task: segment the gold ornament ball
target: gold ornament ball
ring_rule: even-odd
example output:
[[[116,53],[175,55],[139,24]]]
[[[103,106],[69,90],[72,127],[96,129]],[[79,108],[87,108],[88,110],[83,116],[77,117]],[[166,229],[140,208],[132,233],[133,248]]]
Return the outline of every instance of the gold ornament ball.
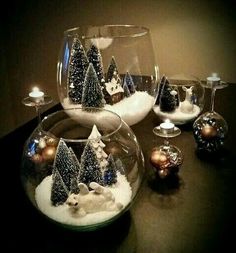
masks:
[[[47,146],[57,146],[58,142],[56,139],[52,138],[48,138],[46,141]]]
[[[43,159],[41,155],[39,154],[34,154],[31,158],[34,163],[41,163]]]
[[[156,168],[158,169],[164,166],[168,163],[168,158],[165,153],[159,150],[154,148],[151,153],[150,160],[151,164]]]
[[[217,136],[217,132],[216,128],[212,126],[207,124],[206,126],[205,124],[201,130],[201,136],[206,139],[210,139],[215,137]]]
[[[42,152],[42,156],[44,160],[49,161],[53,160],[55,156],[56,152],[56,147],[52,146],[48,146],[44,148]]]

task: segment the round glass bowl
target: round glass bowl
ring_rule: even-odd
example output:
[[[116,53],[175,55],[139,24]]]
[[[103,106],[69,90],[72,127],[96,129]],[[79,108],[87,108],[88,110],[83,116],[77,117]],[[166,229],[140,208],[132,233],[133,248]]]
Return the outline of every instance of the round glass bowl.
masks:
[[[129,209],[140,187],[144,174],[144,161],[142,152],[134,134],[128,125],[115,113],[104,109],[96,108],[84,108],[82,109],[70,109],[58,111],[45,117],[41,123],[33,132],[26,142],[23,153],[21,176],[23,185],[27,195],[35,207],[47,217],[57,223],[69,228],[83,231],[96,229],[112,222],[122,214]]]
[[[152,108],[154,103],[157,81],[159,77],[158,68],[155,61],[154,53],[149,29],[132,25],[106,25],[104,26],[96,26],[78,27],[70,29],[64,32],[64,36],[58,62],[57,75],[57,82],[59,98],[64,109],[72,108],[93,107],[105,108],[116,113],[129,125],[136,124],[144,118]]]
[[[170,78],[163,76],[159,82],[156,100],[153,109],[156,114],[164,121],[168,119],[172,122],[177,125],[181,125],[195,120],[203,109],[204,105],[204,98],[205,90],[201,83],[199,79],[193,76],[184,74],[179,74],[170,77]]]

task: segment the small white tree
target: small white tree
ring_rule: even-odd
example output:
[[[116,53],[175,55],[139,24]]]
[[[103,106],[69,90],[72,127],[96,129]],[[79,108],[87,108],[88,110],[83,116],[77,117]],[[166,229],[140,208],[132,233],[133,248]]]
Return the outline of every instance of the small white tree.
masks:
[[[99,164],[102,170],[104,170],[108,163],[107,160],[108,155],[105,153],[103,149],[106,145],[102,142],[101,137],[101,135],[96,126],[97,125],[94,125],[90,135],[90,136],[87,138],[91,140],[90,142],[95,151],[97,158],[99,162]]]

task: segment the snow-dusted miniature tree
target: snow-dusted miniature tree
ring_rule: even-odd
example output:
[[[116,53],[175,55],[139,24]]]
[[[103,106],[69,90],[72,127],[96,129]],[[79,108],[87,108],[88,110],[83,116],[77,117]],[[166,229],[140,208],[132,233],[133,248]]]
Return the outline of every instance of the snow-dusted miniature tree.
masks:
[[[166,79],[165,75],[163,75],[160,81],[158,88],[157,96],[155,104],[158,105],[160,104],[160,98],[164,85],[166,81]]]
[[[62,204],[67,200],[69,191],[68,190],[60,174],[56,168],[54,168],[52,177],[53,181],[51,191],[51,195],[50,199],[52,203],[52,205],[57,206]]]
[[[127,85],[129,89],[131,95],[136,92],[134,84],[133,79],[129,72],[127,71],[124,78],[124,82],[123,86]]]
[[[88,51],[87,52],[87,56],[90,63],[92,63],[98,78],[99,82],[102,83],[105,81],[103,68],[102,57],[100,51],[96,46],[97,45],[92,44]]]
[[[79,39],[77,37],[73,39],[72,48],[69,62],[68,73],[68,95],[71,101],[74,103],[80,104],[82,99],[83,84],[85,76],[89,63],[86,54],[82,45]]]
[[[126,82],[125,81],[123,85],[124,95],[126,97],[130,97],[131,96],[130,91]]]
[[[111,81],[113,77],[115,71],[118,75],[118,70],[116,62],[114,57],[113,55],[107,71],[106,78],[106,82],[111,82]]]
[[[101,86],[98,79],[97,75],[92,64],[91,62],[86,73],[84,84],[83,92],[82,97],[82,107],[103,107],[105,103],[104,97]]]
[[[172,91],[174,90],[170,87],[169,82],[167,79],[162,90],[160,97],[160,110],[163,112],[173,112],[176,108],[176,101],[175,96]]]
[[[104,184],[107,185],[111,185],[116,183],[117,181],[117,172],[116,165],[114,161],[114,159],[112,155],[113,154],[109,154],[108,159],[108,163],[106,169],[105,168],[103,179],[104,177]]]
[[[59,173],[64,183],[68,190],[69,192],[71,189],[71,178],[74,177],[75,171],[76,170],[75,163],[72,156],[70,149],[67,146],[65,142],[61,139],[59,142],[57,149],[55,158],[53,166],[53,168],[57,170]]]
[[[108,164],[107,159],[108,155],[103,150],[106,145],[104,144],[100,138],[101,138],[101,135],[96,126],[97,125],[94,125],[90,135],[90,136],[87,138],[91,140],[90,142],[92,146],[93,147],[95,152],[101,169],[103,170],[107,165]]]
[[[99,165],[99,161],[98,160],[95,152],[90,142],[88,142],[85,147],[81,157],[81,168],[80,172],[79,179],[80,182],[86,184],[88,187],[91,182],[96,182],[101,185],[105,184],[103,182],[101,169]]]
[[[121,160],[120,159],[119,157],[115,162],[116,168],[116,170],[120,172],[120,174],[124,175],[125,173],[124,165],[123,164]]]
[[[71,149],[73,148],[69,148],[69,149],[71,153],[74,164],[74,172],[71,178],[70,193],[73,193],[78,194],[79,192],[79,186],[78,188],[79,181],[80,165],[80,164],[73,150]]]

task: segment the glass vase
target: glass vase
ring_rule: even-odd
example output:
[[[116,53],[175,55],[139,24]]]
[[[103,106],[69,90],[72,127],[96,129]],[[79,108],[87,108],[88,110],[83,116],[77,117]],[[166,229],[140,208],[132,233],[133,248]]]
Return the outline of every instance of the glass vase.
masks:
[[[99,228],[112,222],[129,209],[137,194],[143,178],[144,172],[144,161],[142,152],[134,134],[128,125],[115,113],[104,109],[96,108],[85,108],[81,109],[72,109],[62,110],[49,115],[43,119],[41,123],[33,132],[25,143],[22,159],[22,165],[21,178],[26,193],[33,205],[43,214],[51,220],[65,227],[82,231],[85,230],[93,230]]]
[[[72,108],[93,107],[105,108],[116,113],[129,125],[135,124],[144,119],[153,106],[156,93],[156,87],[159,76],[158,68],[156,64],[152,45],[150,32],[148,28],[131,25],[106,25],[102,26],[86,26],[73,28],[65,31],[59,56],[57,72],[57,82],[59,98],[64,109]]]

